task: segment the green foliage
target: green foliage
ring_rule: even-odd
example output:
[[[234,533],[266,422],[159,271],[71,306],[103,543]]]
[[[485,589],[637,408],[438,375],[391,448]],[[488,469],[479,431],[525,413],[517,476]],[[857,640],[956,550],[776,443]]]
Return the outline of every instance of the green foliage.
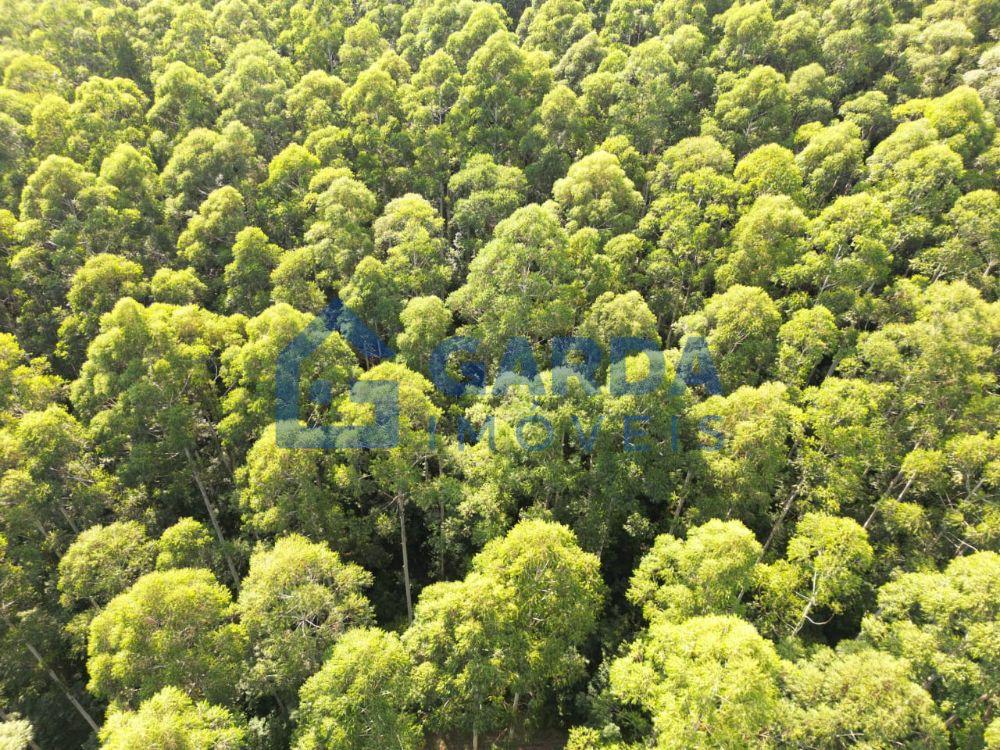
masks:
[[[565,232],[554,213],[541,206],[531,205],[518,210],[497,225],[493,238],[471,262],[466,283],[449,297],[449,306],[471,322],[470,332],[480,336],[489,351],[498,351],[512,336],[526,336],[535,341],[569,332],[577,308],[583,296],[579,275]]]
[[[682,541],[668,535],[658,537],[652,549],[641,561],[632,578],[627,598],[633,603],[642,606],[644,617],[650,622],[662,616],[673,621],[681,621],[690,617],[741,611],[740,599],[751,584],[753,569],[761,554],[761,548],[750,531],[738,521],[723,522],[716,519],[690,530],[686,539]]]
[[[7,424],[24,413],[42,408],[59,394],[63,384],[60,379],[48,372],[48,366],[43,357],[30,359],[19,345],[15,337],[8,333],[1,333],[0,338],[0,400],[3,423]]]
[[[213,567],[213,541],[207,528],[195,519],[189,517],[180,519],[162,532],[155,544],[156,557],[155,566],[157,570],[180,568]]]
[[[153,545],[142,526],[134,522],[116,522],[105,527],[99,526],[91,527],[80,534],[62,557],[59,564],[59,588],[61,601],[69,606],[86,599],[98,606],[102,606],[130,587],[132,583],[152,567],[153,555]]]
[[[553,189],[553,195],[565,216],[567,229],[571,233],[580,227],[594,227],[609,237],[631,231],[636,225],[642,205],[642,199],[629,178],[621,168],[617,158],[605,151],[596,151],[571,166],[565,178],[557,181]]]
[[[227,391],[221,405],[225,414],[218,424],[219,432],[225,442],[242,452],[246,451],[274,419],[276,366],[280,354],[309,324],[311,318],[286,304],[280,303],[267,308],[245,323],[246,339],[235,340],[221,355],[222,368],[221,375]],[[315,378],[322,378],[329,381],[334,394],[341,393],[358,374],[357,359],[339,333],[331,333],[300,367],[302,385],[301,404],[309,403],[308,386]],[[316,423],[323,415],[322,406],[316,405],[316,413],[301,415],[307,423]]]
[[[580,550],[571,532],[565,526],[539,521],[522,521],[505,538],[492,541],[474,558],[472,572],[461,582],[438,583],[425,590],[417,607],[414,623],[403,638],[415,662],[413,674],[415,689],[429,710],[428,725],[433,732],[461,731],[473,735],[508,727],[525,705],[537,710],[551,686],[563,684],[579,675],[583,659],[576,649],[592,631],[602,597],[602,584],[596,575],[597,558]]]
[[[223,282],[226,290],[224,306],[228,310],[251,316],[258,314],[267,307],[270,297],[270,276],[280,259],[281,249],[276,245],[269,242],[267,236],[257,227],[247,227],[240,230],[235,236],[231,252],[233,258],[224,269]]]
[[[232,622],[233,606],[230,593],[207,570],[180,568],[146,574],[129,589],[113,599],[91,622],[88,644],[88,690],[131,706],[152,698],[164,687],[173,685],[194,696],[203,697],[211,702],[230,703],[235,699],[240,660],[247,645],[244,627]]]
[[[147,307],[125,297],[102,320],[102,333],[92,342],[79,379],[73,385],[71,397],[77,410],[91,422],[91,429],[102,453],[121,463],[120,473],[129,483],[144,484],[161,472],[174,478],[160,488],[177,499],[194,494],[189,479],[197,441],[209,437],[221,412],[211,357],[237,338],[234,321],[225,319],[194,306],[178,307],[157,303]]]
[[[692,417],[710,420],[713,428],[724,436],[718,448],[704,455],[704,475],[698,483],[698,494],[693,496],[692,518],[737,515],[756,527],[763,526],[774,497],[786,486],[790,445],[801,431],[799,410],[791,401],[786,387],[780,383],[766,383],[756,388],[743,386],[727,396],[713,396],[692,408]]]
[[[800,521],[789,543],[785,559],[759,568],[757,573],[760,592],[756,604],[761,613],[761,620],[769,630],[778,635],[797,635],[806,625],[823,625],[823,621],[815,619],[815,610],[822,610],[830,614],[825,623],[842,613],[851,600],[860,594],[866,573],[873,561],[873,552],[864,529],[852,519],[808,512]]]
[[[412,297],[400,314],[400,319],[403,329],[396,338],[396,344],[401,356],[410,368],[419,372],[427,372],[431,354],[440,342],[445,339],[452,324],[452,314],[441,299],[435,296]]]
[[[121,710],[113,711],[108,718],[100,734],[101,750],[124,750],[137,747],[169,747],[181,750],[227,750],[247,747],[248,733],[241,720],[227,709],[202,701],[196,703],[182,691],[174,687],[165,687],[140,705],[136,711]]]
[[[989,592],[995,589],[1000,561],[994,552],[982,552],[954,559],[943,572],[908,573],[884,585],[878,593],[879,612],[865,618],[863,635],[874,644],[911,662],[917,679],[926,684],[951,723],[957,724],[962,734],[976,735],[982,731],[980,701],[991,701],[998,674],[992,647],[997,625],[996,600]]]
[[[744,383],[753,385],[759,383],[771,365],[776,353],[776,334],[782,318],[771,297],[763,290],[757,287],[734,285],[723,293],[717,294],[708,300],[701,312],[679,321],[679,326],[686,332],[705,335],[711,353],[724,387],[731,389]]]
[[[187,305],[196,304],[207,299],[209,295],[207,286],[198,276],[194,268],[189,267],[179,270],[164,268],[157,270],[150,281],[150,293],[153,301],[172,305]]]
[[[785,741],[791,744],[822,748],[838,748],[854,746],[853,737],[862,738],[866,747],[888,748],[906,745],[930,748],[948,747],[945,725],[937,713],[930,695],[914,680],[909,663],[881,651],[867,650],[837,654],[824,649],[808,660],[794,664],[786,678],[793,706]]]
[[[1000,747],[996,561],[1000,548],[1000,64],[998,0],[456,0],[0,0],[0,744],[50,748],[346,748],[495,746],[786,748]],[[285,349],[305,331],[319,345],[298,366],[300,427],[371,424],[363,386],[387,380],[399,390],[399,443],[387,449],[293,450],[275,429],[276,369]],[[346,329],[323,336],[312,319],[337,298],[396,352],[382,359],[352,346]],[[649,352],[610,362],[618,338],[645,338],[664,353],[664,374],[644,393],[619,393],[617,374],[634,383],[651,373]],[[452,335],[478,337],[480,346],[448,355],[445,372],[472,387],[455,399],[434,386],[437,344]],[[601,351],[598,360],[560,337],[590,337]],[[499,377],[520,345],[522,377]]]
[[[214,286],[212,282],[220,276],[223,269],[232,258],[232,249],[237,233],[245,227],[244,200],[236,189],[226,186],[209,194],[178,239],[178,258],[194,269],[202,281]]]
[[[778,685],[779,660],[773,646],[748,623],[729,614],[690,618],[677,624],[667,619],[657,620],[630,648],[627,654],[611,663],[611,684],[613,692],[624,701],[640,705],[651,714],[656,748],[767,747],[780,712]]]
[[[719,286],[724,288],[739,284],[773,288],[779,283],[785,268],[794,264],[802,254],[804,249],[807,220],[801,209],[787,196],[761,195],[737,222],[732,235],[732,252],[722,265],[716,269],[716,279]]]
[[[32,742],[34,734],[33,729],[29,721],[18,719],[9,719],[0,724],[0,747],[3,750],[27,750]]]
[[[301,703],[298,713],[299,728],[294,746],[297,750],[376,750],[390,746],[402,750],[416,750],[420,745],[420,730],[418,718],[406,708],[412,689],[411,677],[412,661],[397,635],[376,629],[360,628],[347,633],[337,642],[321,669],[308,680],[301,690]]]
[[[141,265],[134,262],[112,254],[100,254],[91,257],[74,273],[67,296],[71,314],[63,320],[59,330],[59,352],[76,366],[81,365],[88,344],[99,333],[101,316],[111,311],[119,299],[126,297],[142,299],[146,288]]]
[[[249,690],[257,694],[273,692],[292,698],[304,680],[319,669],[324,654],[350,627],[368,624],[372,617],[370,606],[360,590],[371,583],[371,576],[356,565],[342,563],[337,554],[322,544],[314,544],[299,536],[292,535],[280,538],[271,550],[258,549],[251,558],[249,572],[242,585],[237,605],[243,626],[252,645],[252,663],[244,678]]]

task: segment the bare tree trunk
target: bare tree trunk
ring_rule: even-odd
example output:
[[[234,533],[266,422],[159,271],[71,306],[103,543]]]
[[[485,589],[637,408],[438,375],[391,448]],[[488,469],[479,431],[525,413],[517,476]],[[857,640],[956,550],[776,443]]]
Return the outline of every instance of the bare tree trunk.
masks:
[[[689,468],[686,473],[685,479],[679,495],[678,500],[671,519],[670,529],[670,533],[673,534],[680,519],[681,514],[685,506],[685,498],[686,490],[692,477],[692,472]]]
[[[897,498],[897,502],[901,502],[909,490],[914,480],[912,476],[905,484]],[[866,531],[877,514],[878,508],[877,503],[873,508],[862,527],[863,527]],[[892,489],[892,485],[897,481],[894,479],[887,491]],[[897,473],[897,478],[900,476]]]
[[[58,506],[59,512],[75,534],[79,535],[80,529],[66,510],[60,503]]]
[[[989,725],[992,715],[992,706],[989,702],[993,695],[993,693],[989,691],[979,696],[975,703],[987,703],[982,718],[984,725]],[[957,713],[952,713],[945,722],[945,726],[949,728],[960,718]]]
[[[809,619],[809,615],[814,605],[814,599],[811,598],[807,603],[791,635],[794,637],[800,632]]]
[[[407,608],[408,622],[412,624],[413,620],[413,613],[411,587],[408,559],[405,513],[405,505],[402,496],[397,496],[396,501],[399,518],[400,528],[400,535],[402,558],[402,564],[406,604]]]
[[[76,698],[72,693],[68,687],[54,671],[46,665],[41,655],[31,643],[25,642],[26,647],[41,667],[58,687],[67,699],[95,733],[99,732],[99,727],[93,718],[85,708]]]
[[[185,447],[185,454],[189,462],[192,474],[201,495],[217,537],[226,563],[233,580],[236,592],[240,591],[240,580],[234,563],[227,549],[227,544],[216,514],[204,486],[198,473],[196,465],[189,449]]]
[[[796,637],[808,621],[819,626],[826,623],[815,623],[809,616],[813,608],[816,604],[818,588],[818,574],[814,571],[812,579],[812,584],[809,598],[791,635]]]
[[[282,712],[285,717],[290,717],[290,712],[285,702],[278,693],[277,691],[273,691],[272,694],[279,706]]]
[[[444,505],[439,496],[439,579],[443,581],[445,570],[445,553],[444,522],[445,516]]]
[[[782,508],[780,515],[772,527],[764,544],[758,561],[763,558],[777,534],[789,512],[802,487],[804,480],[799,485],[795,487],[786,500]]]

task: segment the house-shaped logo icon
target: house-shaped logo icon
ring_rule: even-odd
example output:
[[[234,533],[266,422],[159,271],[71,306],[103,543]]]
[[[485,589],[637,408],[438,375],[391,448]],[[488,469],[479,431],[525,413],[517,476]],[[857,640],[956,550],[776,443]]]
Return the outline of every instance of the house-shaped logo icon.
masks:
[[[335,331],[345,339],[362,361],[369,365],[392,358],[394,353],[357,315],[343,305],[339,298],[334,298],[312,322],[282,350],[277,359],[275,378],[275,416],[277,445],[284,448],[342,449],[355,448],[375,449],[392,447],[399,442],[399,415],[398,384],[392,381],[358,381],[351,386],[350,400],[357,403],[371,403],[374,407],[374,422],[366,425],[307,425],[301,422],[303,385],[300,381],[301,364]],[[332,397],[330,381],[318,380],[308,384],[311,401],[328,405]]]

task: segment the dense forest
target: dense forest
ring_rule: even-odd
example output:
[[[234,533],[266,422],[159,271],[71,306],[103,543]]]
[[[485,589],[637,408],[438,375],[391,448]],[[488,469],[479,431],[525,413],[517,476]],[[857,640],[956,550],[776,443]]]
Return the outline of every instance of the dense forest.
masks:
[[[398,750],[516,747],[620,750],[646,748],[1000,748],[1000,0],[0,0],[0,749],[5,750]],[[276,415],[282,356],[304,339],[312,345],[295,368],[296,430],[378,422],[358,387],[389,383],[397,404],[392,445],[307,447],[282,440]],[[360,350],[348,326],[321,324],[329,305],[343,305],[386,349]]]

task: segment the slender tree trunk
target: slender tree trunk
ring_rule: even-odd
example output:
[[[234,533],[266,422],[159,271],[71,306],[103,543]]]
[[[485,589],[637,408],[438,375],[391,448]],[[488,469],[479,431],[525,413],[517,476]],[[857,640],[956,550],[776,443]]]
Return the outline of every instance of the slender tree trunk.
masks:
[[[870,513],[861,527],[867,531],[871,523],[877,515],[878,507],[877,502],[873,507]],[[897,497],[897,502],[901,502],[909,490],[915,478],[911,477],[906,483]],[[903,475],[901,470],[889,484],[885,491],[887,493],[893,490],[896,482]]]
[[[272,694],[280,708],[283,714],[286,718],[291,716],[288,708],[285,702],[278,693],[276,690]]]
[[[444,580],[445,564],[445,550],[444,527],[444,522],[445,514],[443,502],[439,498],[439,579]]]
[[[518,713],[520,701],[520,693],[515,691],[511,706],[511,723],[507,734],[510,741],[513,745],[514,740],[518,733],[518,729],[523,729],[518,720]]]
[[[80,531],[79,527],[77,525],[72,518],[67,512],[60,502],[58,505],[59,512],[75,534],[79,535]]]
[[[228,546],[214,509],[199,475],[192,455],[189,449],[185,447],[185,454],[189,463],[193,477],[199,490],[219,542],[226,563],[233,580],[236,592],[240,591],[240,580],[234,563],[227,549]]]
[[[689,468],[686,473],[685,479],[675,508],[671,520],[670,529],[670,533],[673,534],[679,522],[681,514],[685,506],[685,500],[686,490],[692,477],[692,472]]]
[[[408,557],[406,529],[405,514],[405,505],[402,496],[397,496],[396,501],[399,518],[400,528],[400,535],[402,558],[402,564],[406,605],[407,607],[408,622],[412,624],[413,620],[413,612]]]
[[[814,604],[814,599],[811,598],[807,603],[791,635],[794,637],[800,632],[808,620],[809,615]]]
[[[441,188],[440,209],[443,221],[443,230],[444,236],[450,238],[450,214],[449,207],[448,184],[448,180],[442,180]]]
[[[93,718],[83,705],[77,700],[68,687],[54,671],[54,670],[47,666],[43,658],[36,648],[29,642],[25,642],[25,646],[38,663],[41,668],[45,670],[50,679],[55,683],[66,698],[95,733],[99,732],[99,727]],[[8,626],[12,625],[8,619]]]
[[[758,561],[762,559],[766,553],[777,534],[802,488],[804,480],[795,487],[785,502],[778,518],[772,527],[764,544]]]
[[[989,726],[992,715],[992,707],[989,702],[994,694],[989,691],[979,696],[975,703],[985,703],[986,705],[982,719],[984,725]],[[945,722],[945,727],[950,728],[959,718],[958,713],[952,713]]]
[[[814,570],[812,581],[811,591],[807,602],[800,616],[799,620],[791,634],[793,637],[797,635],[809,620],[809,615],[816,602],[818,587],[817,573]]]

